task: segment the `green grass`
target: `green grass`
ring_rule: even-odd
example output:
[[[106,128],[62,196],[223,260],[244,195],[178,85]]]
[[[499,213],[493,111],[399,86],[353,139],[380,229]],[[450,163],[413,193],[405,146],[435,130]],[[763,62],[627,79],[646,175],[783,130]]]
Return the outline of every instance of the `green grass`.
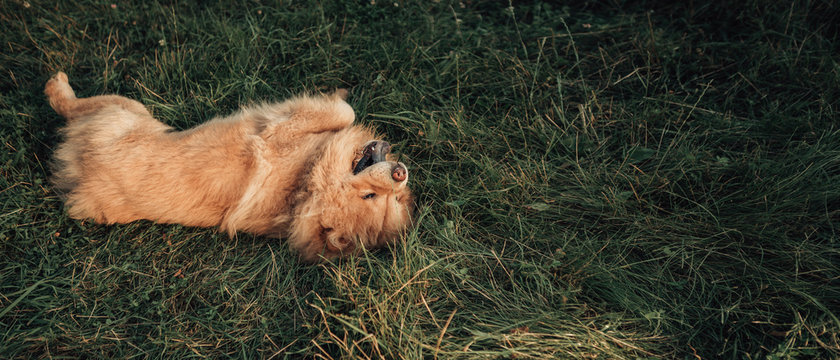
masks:
[[[707,5],[649,1],[584,2],[577,6],[476,1],[249,2],[240,6],[125,2],[1,0],[0,5],[0,208],[0,357],[5,358],[241,358],[557,358],[804,359],[840,357],[840,50],[840,7],[832,1],[724,1]],[[300,92],[350,87],[359,123],[373,125],[390,140],[410,168],[419,206],[419,224],[400,245],[341,263],[311,266],[298,262],[281,240],[243,235],[231,240],[217,231],[143,222],[108,227],[69,219],[49,184],[49,162],[63,120],[50,109],[41,92],[46,79],[59,69],[67,72],[80,97],[113,92],[141,100],[164,122],[185,129],[250,102],[281,99]]]

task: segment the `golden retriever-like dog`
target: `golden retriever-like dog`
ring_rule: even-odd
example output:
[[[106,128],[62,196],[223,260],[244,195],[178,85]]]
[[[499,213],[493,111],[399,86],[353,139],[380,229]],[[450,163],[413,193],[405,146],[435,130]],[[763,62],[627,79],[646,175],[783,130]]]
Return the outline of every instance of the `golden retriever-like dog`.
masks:
[[[392,160],[388,143],[376,138],[369,128],[353,125],[355,114],[345,100],[348,91],[341,89],[330,95],[300,96],[283,102],[246,107],[228,117],[218,117],[191,129],[178,131],[156,120],[140,102],[112,94],[77,99],[65,73],[59,72],[46,83],[45,92],[53,109],[68,120],[62,131],[64,139],[54,154],[54,184],[64,198],[70,217],[108,224],[130,222],[141,219],[192,226],[218,226],[232,236],[238,231],[287,238],[291,246],[306,261],[335,258],[382,246],[397,239],[412,222],[413,199],[408,185],[408,171],[404,164]]]

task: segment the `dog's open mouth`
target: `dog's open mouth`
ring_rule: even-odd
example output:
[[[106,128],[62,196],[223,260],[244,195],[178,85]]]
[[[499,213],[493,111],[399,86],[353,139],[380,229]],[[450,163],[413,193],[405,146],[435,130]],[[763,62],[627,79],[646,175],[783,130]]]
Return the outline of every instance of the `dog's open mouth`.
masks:
[[[354,160],[353,171],[354,175],[375,164],[386,160],[386,155],[391,151],[391,146],[388,142],[380,140],[374,140],[365,144],[360,158]]]

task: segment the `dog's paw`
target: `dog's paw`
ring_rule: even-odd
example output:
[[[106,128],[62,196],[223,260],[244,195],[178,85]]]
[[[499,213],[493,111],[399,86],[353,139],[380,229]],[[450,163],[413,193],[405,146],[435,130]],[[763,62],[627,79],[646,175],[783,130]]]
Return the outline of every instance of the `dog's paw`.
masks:
[[[68,76],[64,72],[60,71],[54,75],[52,76],[51,81],[54,81],[66,83],[69,82]]]
[[[45,93],[51,98],[64,98],[72,96],[73,92],[69,85],[68,79],[67,75],[63,72],[59,72],[52,76],[45,86]]]
[[[349,96],[349,90],[345,88],[339,88],[335,90],[334,95],[335,96],[343,100],[347,100],[347,99]]]

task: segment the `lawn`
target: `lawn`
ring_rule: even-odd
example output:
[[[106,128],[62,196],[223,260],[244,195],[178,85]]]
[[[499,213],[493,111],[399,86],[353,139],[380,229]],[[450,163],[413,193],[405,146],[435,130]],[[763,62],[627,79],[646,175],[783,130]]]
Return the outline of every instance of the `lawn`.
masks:
[[[365,1],[205,2],[0,0],[0,342],[0,358],[256,358],[391,359],[556,358],[799,359],[840,358],[840,5],[829,0],[680,2],[658,1],[513,2],[501,1]],[[281,240],[242,234],[234,238],[210,229],[140,222],[111,226],[70,219],[50,184],[50,161],[63,120],[49,108],[42,91],[48,77],[64,70],[80,97],[115,92],[144,102],[160,120],[182,130],[254,102],[280,100],[299,93],[349,87],[358,122],[376,127],[410,168],[419,210],[417,226],[397,245],[353,259],[320,265],[302,264]]]

